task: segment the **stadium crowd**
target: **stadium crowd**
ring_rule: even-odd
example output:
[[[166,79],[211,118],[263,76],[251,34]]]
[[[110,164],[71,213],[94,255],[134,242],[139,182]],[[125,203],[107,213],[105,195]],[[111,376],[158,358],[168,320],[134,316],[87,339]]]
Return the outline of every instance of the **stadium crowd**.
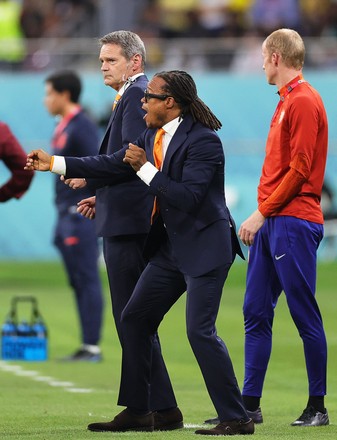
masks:
[[[161,64],[166,57],[177,56],[177,50],[170,54],[172,40],[194,39],[199,54],[209,51],[214,42],[213,54],[219,41],[245,38],[248,45],[251,37],[263,38],[276,28],[289,27],[297,30],[305,37],[337,37],[337,0],[108,0],[0,0],[0,67],[12,69],[13,67],[25,70],[40,70],[53,67],[48,56],[67,39],[94,39],[115,28],[131,29],[139,34],[143,39],[152,41],[148,55],[150,63],[156,67]],[[225,63],[223,50],[218,53],[222,60],[219,66],[214,58],[210,66],[227,68],[233,60],[233,53]],[[62,52],[77,52],[66,47],[59,50]],[[206,50],[198,43],[206,40]],[[128,11],[128,14],[116,14],[116,11]],[[231,51],[235,50],[235,43],[231,43]],[[48,40],[41,46],[41,39]],[[209,38],[213,39],[210,45]]]

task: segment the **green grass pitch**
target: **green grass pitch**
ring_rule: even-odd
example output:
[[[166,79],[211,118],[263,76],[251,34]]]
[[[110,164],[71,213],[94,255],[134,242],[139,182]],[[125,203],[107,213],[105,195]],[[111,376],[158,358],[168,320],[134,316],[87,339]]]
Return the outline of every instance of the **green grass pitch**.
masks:
[[[93,433],[86,430],[87,423],[98,421],[110,421],[121,409],[116,404],[119,382],[121,353],[111,314],[111,308],[105,271],[102,267],[106,306],[102,338],[103,362],[99,364],[66,364],[58,362],[56,358],[69,354],[79,346],[79,331],[73,296],[67,284],[63,270],[59,263],[21,262],[0,262],[0,320],[2,324],[9,309],[11,299],[18,295],[32,295],[37,298],[40,310],[47,324],[49,332],[49,359],[45,362],[0,361],[0,439],[16,440],[112,439],[179,439],[184,440],[195,438],[195,427],[201,425],[204,419],[215,416],[215,412],[206,390],[199,370],[187,341],[185,330],[184,295],[166,317],[160,329],[160,334],[164,356],[170,373],[179,406],[184,414],[185,430],[161,433]],[[280,440],[337,439],[337,332],[336,263],[320,263],[318,270],[317,295],[325,324],[329,350],[328,390],[326,402],[330,417],[330,426],[314,428],[296,428],[288,425],[301,414],[307,400],[307,383],[302,344],[287,309],[283,294],[275,313],[273,350],[265,384],[262,406],[265,424],[256,426],[254,438]],[[243,351],[244,337],[242,311],[246,265],[238,261],[233,266],[225,287],[217,323],[218,332],[227,344],[240,386],[243,378]],[[29,309],[23,303],[19,308],[19,317],[29,317]]]

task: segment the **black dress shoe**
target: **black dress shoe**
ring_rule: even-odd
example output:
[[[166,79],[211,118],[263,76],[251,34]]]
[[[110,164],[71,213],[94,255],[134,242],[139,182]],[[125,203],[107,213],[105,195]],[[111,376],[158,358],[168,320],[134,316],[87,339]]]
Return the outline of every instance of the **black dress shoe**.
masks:
[[[260,407],[256,409],[258,410],[252,411],[246,410],[248,417],[252,419],[254,423],[255,424],[259,424],[263,423],[263,418],[261,409]],[[208,419],[203,422],[206,424],[212,424],[216,425],[220,423],[220,421],[218,417],[214,418]]]
[[[329,419],[328,412],[323,413],[318,411],[314,408],[314,407],[310,406],[306,408],[305,408],[301,416],[290,425],[293,426],[320,426],[329,425]]]
[[[168,431],[173,430],[180,429],[184,427],[183,420],[183,416],[179,408],[174,408],[172,409],[156,412],[152,415],[154,416],[154,431]]]
[[[87,428],[91,431],[102,432],[110,431],[111,432],[141,431],[154,431],[154,422],[153,413],[143,416],[133,414],[130,410],[127,408],[120,413],[110,422],[103,422],[93,423],[89,424]]]
[[[211,424],[216,425],[220,423],[219,417],[214,417],[216,418],[211,418],[204,421],[205,424]]]
[[[216,427],[208,429],[200,429],[194,432],[197,434],[208,435],[248,435],[254,433],[254,423],[251,418],[248,421],[238,420],[220,422]]]

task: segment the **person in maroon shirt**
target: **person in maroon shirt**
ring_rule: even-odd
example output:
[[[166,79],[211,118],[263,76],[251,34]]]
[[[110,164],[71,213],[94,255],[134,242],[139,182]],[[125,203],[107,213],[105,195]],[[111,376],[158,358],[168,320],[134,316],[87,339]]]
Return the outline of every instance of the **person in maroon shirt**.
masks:
[[[2,160],[11,173],[10,179],[0,186],[0,202],[5,202],[13,198],[20,199],[29,187],[33,178],[34,171],[27,172],[24,168],[27,154],[22,147],[6,123],[0,122],[0,160]]]

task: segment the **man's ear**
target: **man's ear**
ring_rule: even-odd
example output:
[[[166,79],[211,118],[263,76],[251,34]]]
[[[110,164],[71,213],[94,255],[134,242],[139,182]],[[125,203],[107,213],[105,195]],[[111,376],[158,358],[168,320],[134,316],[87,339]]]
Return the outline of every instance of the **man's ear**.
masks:
[[[275,53],[272,53],[271,59],[273,64],[276,66],[278,66],[280,60],[280,56],[279,54],[274,52]]]
[[[166,98],[166,107],[170,109],[172,109],[175,105],[176,103],[173,97],[170,96]]]
[[[139,68],[141,66],[142,62],[142,56],[140,54],[136,54],[132,57],[131,61],[134,68]]]

